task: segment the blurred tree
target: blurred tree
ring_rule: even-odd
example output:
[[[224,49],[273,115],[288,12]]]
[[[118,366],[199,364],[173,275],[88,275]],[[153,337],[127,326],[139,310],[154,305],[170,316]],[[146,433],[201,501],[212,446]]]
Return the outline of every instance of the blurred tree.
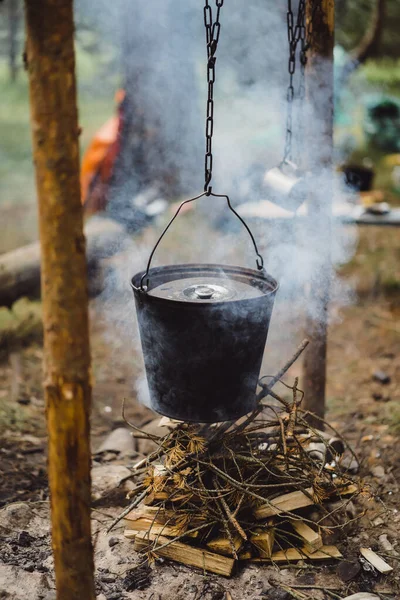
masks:
[[[18,72],[22,62],[20,55],[21,39],[23,33],[22,20],[23,15],[22,4],[19,0],[6,0],[0,3],[0,16],[4,16],[2,20],[0,17],[0,54],[5,57],[7,63],[10,81],[15,82],[17,78]]]
[[[368,57],[379,58],[385,57],[400,58],[400,47],[398,43],[398,32],[400,28],[400,5],[398,0],[336,0],[336,43],[340,45],[348,52],[353,52],[357,49],[363,59],[363,45],[364,53],[369,41],[371,46],[368,50]],[[375,40],[371,40],[371,36],[375,35]]]
[[[18,33],[20,25],[20,9],[19,11],[20,4],[19,0],[8,0],[8,57],[10,78],[13,83],[16,80],[18,71],[17,55],[18,49]]]

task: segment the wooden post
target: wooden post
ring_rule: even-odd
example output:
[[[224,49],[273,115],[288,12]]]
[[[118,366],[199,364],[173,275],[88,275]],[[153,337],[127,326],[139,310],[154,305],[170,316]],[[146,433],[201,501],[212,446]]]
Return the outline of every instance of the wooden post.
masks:
[[[90,456],[89,417],[91,394],[87,280],[82,210],[80,201],[78,123],[75,74],[73,0],[25,0],[27,39],[26,46],[30,88],[33,148],[39,208],[39,224],[41,248],[41,280],[43,307],[45,356],[45,374],[44,385],[49,445],[48,452],[48,466],[51,497],[52,539],[58,600],[95,599],[90,520]]]
[[[309,195],[310,226],[309,235],[309,243],[315,259],[315,267],[310,281],[309,300],[309,309],[306,325],[306,336],[310,341],[310,345],[305,356],[304,373],[305,408],[320,417],[324,417],[327,357],[327,320],[332,268],[331,263],[331,217],[332,195],[333,127],[333,58],[334,36],[334,0],[307,0],[307,19],[308,29],[311,33],[309,40],[310,46],[307,54],[306,81],[307,95],[310,107],[310,118],[308,126],[308,153],[311,166],[315,174],[314,183]],[[310,417],[309,421],[321,428],[320,421]]]

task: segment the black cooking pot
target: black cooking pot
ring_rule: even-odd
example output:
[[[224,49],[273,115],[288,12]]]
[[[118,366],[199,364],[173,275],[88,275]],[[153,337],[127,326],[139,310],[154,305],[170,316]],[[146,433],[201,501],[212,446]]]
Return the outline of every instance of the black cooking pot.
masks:
[[[189,264],[150,268],[151,260],[158,243],[151,254],[146,271],[136,274],[132,281],[152,409],[162,414],[181,421],[214,422],[237,419],[255,408],[256,389],[275,296],[278,286],[276,281],[265,273],[255,242],[247,226],[232,208],[228,198],[224,196],[229,206],[249,231],[256,250],[258,270],[215,264]],[[160,241],[178,212],[161,235]]]

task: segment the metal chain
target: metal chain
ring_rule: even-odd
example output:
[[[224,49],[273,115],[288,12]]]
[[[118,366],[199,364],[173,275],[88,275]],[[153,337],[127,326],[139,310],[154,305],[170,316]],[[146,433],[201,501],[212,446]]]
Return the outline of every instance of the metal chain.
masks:
[[[206,126],[205,130],[206,136],[205,169],[205,181],[204,190],[208,196],[212,193],[212,188],[210,185],[212,178],[213,161],[212,148],[212,141],[214,125],[214,102],[213,95],[214,91],[215,75],[216,52],[220,35],[221,26],[220,21],[220,12],[225,0],[216,0],[216,7],[217,9],[215,21],[213,20],[212,8],[209,0],[205,0],[204,13],[204,21],[206,32],[207,56],[207,74],[208,92],[206,116]]]
[[[287,31],[289,46],[289,58],[288,63],[289,83],[287,91],[287,109],[286,132],[284,151],[282,163],[292,159],[293,116],[293,105],[295,93],[294,86],[294,77],[296,69],[297,53],[297,45],[301,39],[301,54],[300,58],[302,67],[300,84],[301,88],[299,94],[300,95],[305,93],[303,60],[305,67],[306,53],[306,25],[305,21],[306,17],[305,13],[306,9],[305,4],[305,0],[299,0],[296,24],[292,4],[292,0],[288,0],[287,19]]]

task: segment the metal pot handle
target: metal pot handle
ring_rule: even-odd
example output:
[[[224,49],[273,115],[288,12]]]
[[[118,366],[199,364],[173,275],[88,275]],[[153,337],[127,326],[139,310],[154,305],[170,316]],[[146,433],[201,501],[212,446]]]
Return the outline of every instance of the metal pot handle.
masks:
[[[197,196],[182,202],[178,208],[175,214],[171,219],[161,234],[158,240],[152,250],[149,257],[146,270],[141,279],[140,286],[141,291],[145,292],[143,284],[144,281],[147,277],[146,288],[148,288],[149,282],[149,277],[148,277],[152,259],[156,250],[162,239],[174,221],[185,204],[195,201],[204,196],[211,196],[219,198],[225,198],[229,208],[241,222],[248,232],[253,244],[256,254],[256,262],[258,270],[263,270],[264,262],[262,257],[259,252],[255,239],[249,227],[243,219],[234,209],[231,204],[229,197],[226,195],[220,195],[212,192],[206,191]]]

